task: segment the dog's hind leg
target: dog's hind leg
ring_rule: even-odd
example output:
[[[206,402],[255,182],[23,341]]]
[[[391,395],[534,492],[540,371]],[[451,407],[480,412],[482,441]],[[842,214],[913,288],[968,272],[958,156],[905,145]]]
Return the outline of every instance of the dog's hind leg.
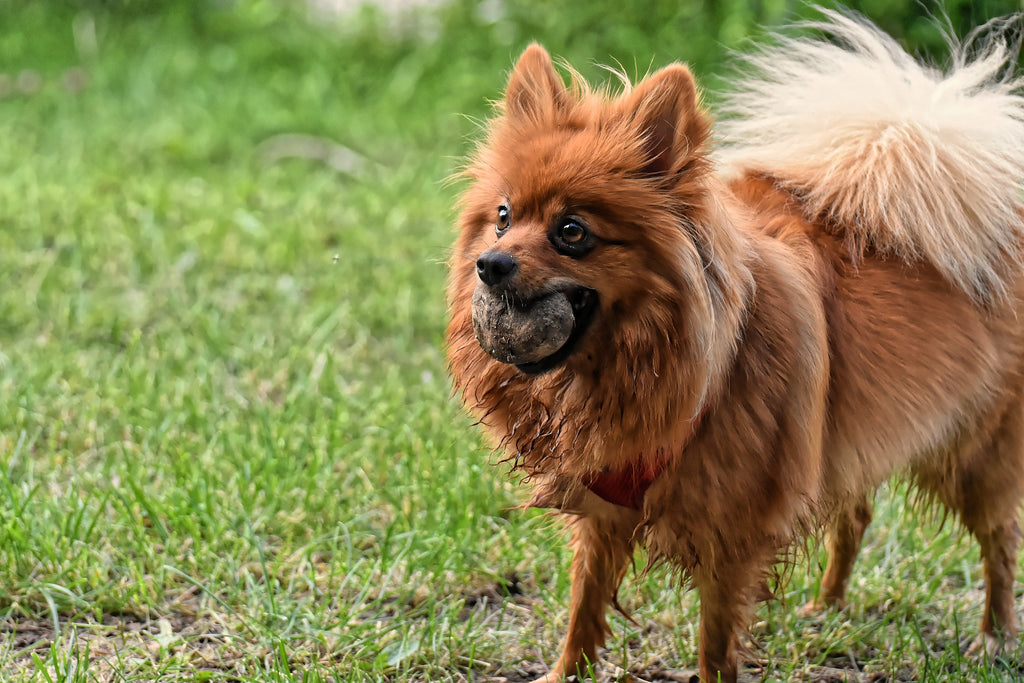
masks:
[[[983,530],[971,528],[981,545],[986,585],[986,598],[980,634],[969,649],[971,654],[994,657],[1015,649],[1018,621],[1014,606],[1014,594],[1013,587],[1015,575],[1017,549],[1021,533],[1017,521],[1012,519]]]
[[[828,535],[828,562],[821,583],[819,594],[803,607],[804,614],[814,613],[828,607],[845,607],[849,580],[865,531],[872,518],[872,507],[867,494],[852,500],[835,513]]]
[[[959,443],[959,447],[943,465],[916,472],[918,484],[932,491],[939,500],[958,513],[963,524],[979,541],[986,585],[986,596],[980,634],[969,650],[972,654],[998,656],[1015,648],[1018,623],[1014,602],[1014,584],[1021,533],[1018,518],[1021,500],[1024,495],[1024,409],[1020,397],[1014,396],[992,422],[975,429]]]
[[[560,658],[549,674],[534,683],[552,683],[565,680],[569,676],[578,675],[582,680],[590,666],[598,660],[598,648],[603,645],[608,629],[605,614],[609,606],[617,603],[617,590],[632,557],[634,545],[633,533],[639,520],[629,513],[619,516],[603,517],[578,516],[571,521],[573,556],[571,571],[572,577],[569,627]]]
[[[990,445],[981,452],[982,457],[971,458],[961,465],[955,479],[956,494],[953,500],[964,524],[978,540],[981,549],[986,587],[986,597],[980,635],[971,647],[971,653],[995,657],[1015,648],[1018,623],[1014,602],[1014,584],[1021,533],[1018,520],[1021,499],[1024,494],[1024,409],[1020,397],[1015,398],[992,433]]]

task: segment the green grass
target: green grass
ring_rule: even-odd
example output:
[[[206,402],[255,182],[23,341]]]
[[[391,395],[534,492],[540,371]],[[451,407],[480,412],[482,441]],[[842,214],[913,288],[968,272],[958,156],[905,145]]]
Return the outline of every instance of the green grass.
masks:
[[[406,17],[398,26],[371,10],[337,23],[313,23],[297,7],[265,0],[234,3],[0,2],[0,552],[0,679],[25,681],[236,680],[240,681],[523,680],[554,660],[566,620],[567,560],[563,536],[546,516],[513,510],[523,495],[504,475],[452,399],[443,361],[444,277],[458,188],[444,181],[456,171],[515,54],[535,37],[597,79],[599,62],[619,61],[635,73],[680,57],[708,75],[759,21],[779,21],[787,3],[765,3],[759,15],[729,2],[714,16],[683,2],[608,17],[618,3],[589,3],[558,12],[510,1],[497,19],[467,3]],[[1017,668],[981,666],[958,655],[980,622],[981,584],[976,548],[957,534],[904,511],[904,492],[884,492],[854,581],[850,612],[807,620],[794,609],[812,594],[819,570],[798,566],[783,605],[762,609],[755,630],[770,681],[802,676],[826,681],[831,668],[924,680],[1011,680]],[[627,585],[621,595],[642,629],[615,615],[605,671],[620,667],[646,676],[695,666],[696,599],[659,572]]]

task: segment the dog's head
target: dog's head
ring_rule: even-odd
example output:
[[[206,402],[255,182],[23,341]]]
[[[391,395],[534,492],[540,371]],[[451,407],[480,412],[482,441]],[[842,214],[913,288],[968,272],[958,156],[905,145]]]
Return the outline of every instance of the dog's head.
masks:
[[[476,155],[468,174],[474,183],[465,195],[451,289],[453,307],[470,305],[474,332],[481,347],[493,358],[531,374],[555,369],[579,356],[594,359],[609,339],[612,316],[620,326],[633,313],[643,316],[639,301],[674,298],[680,287],[680,260],[700,261],[691,236],[685,235],[689,211],[699,211],[700,180],[707,172],[702,151],[710,126],[699,106],[694,80],[685,66],[672,64],[616,97],[590,90],[578,76],[567,89],[545,50],[534,44],[523,53],[511,74],[502,104],[502,114],[491,123],[488,139]],[[667,325],[669,321],[648,319],[634,324]]]

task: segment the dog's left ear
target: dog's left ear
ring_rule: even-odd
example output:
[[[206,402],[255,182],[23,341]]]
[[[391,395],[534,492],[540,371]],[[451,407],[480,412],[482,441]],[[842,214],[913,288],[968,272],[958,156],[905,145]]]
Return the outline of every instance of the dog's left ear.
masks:
[[[683,165],[692,152],[702,146],[709,133],[709,127],[706,116],[699,110],[696,84],[688,68],[681,64],[671,64],[644,80],[622,98],[623,113],[634,122],[642,139],[647,160],[643,172],[653,175],[664,175],[672,172]]]

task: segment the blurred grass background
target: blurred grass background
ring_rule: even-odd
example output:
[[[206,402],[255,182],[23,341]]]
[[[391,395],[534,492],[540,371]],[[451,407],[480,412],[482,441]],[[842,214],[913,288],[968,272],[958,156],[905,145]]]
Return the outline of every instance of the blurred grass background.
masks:
[[[392,12],[370,5],[333,13],[282,0],[0,2],[0,678],[29,681],[228,680],[248,681],[529,679],[555,658],[565,623],[567,553],[557,527],[542,515],[512,511],[521,499],[449,395],[442,348],[445,267],[459,188],[444,181],[457,171],[520,49],[535,39],[597,81],[601,64],[621,64],[632,75],[683,59],[712,91],[726,85],[728,52],[811,9],[787,0],[652,3],[461,0]],[[905,491],[885,491],[853,591],[852,612],[816,620],[798,618],[793,608],[813,593],[818,567],[795,571],[787,606],[764,609],[754,632],[764,647],[767,680],[878,674],[893,680],[1014,680],[1020,669],[965,662],[958,653],[980,619],[981,581],[976,549],[953,529],[906,511]],[[640,584],[628,579],[622,598],[642,627],[616,617],[608,660],[649,680],[695,666],[695,600],[657,572]],[[928,11],[945,11],[957,32],[1021,6],[1012,2],[949,2],[940,6],[869,0],[853,4],[922,55],[941,63],[945,49]]]

